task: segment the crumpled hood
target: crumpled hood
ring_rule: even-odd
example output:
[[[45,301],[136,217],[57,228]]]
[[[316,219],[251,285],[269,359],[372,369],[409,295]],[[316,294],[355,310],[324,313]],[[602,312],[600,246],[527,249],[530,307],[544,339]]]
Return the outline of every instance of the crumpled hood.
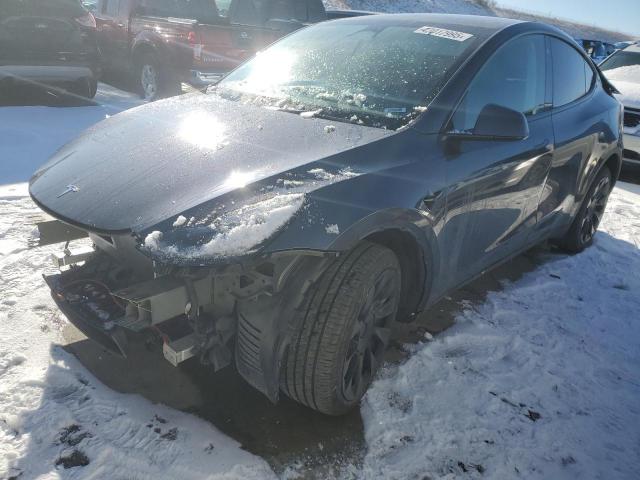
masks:
[[[110,232],[146,229],[200,204],[252,183],[376,140],[393,133],[385,130],[313,118],[306,119],[295,114],[231,102],[214,96],[189,95],[150,104],[127,111],[101,122],[61,149],[42,167],[36,172],[30,182],[30,193],[36,202],[53,215],[65,221],[99,231]]]

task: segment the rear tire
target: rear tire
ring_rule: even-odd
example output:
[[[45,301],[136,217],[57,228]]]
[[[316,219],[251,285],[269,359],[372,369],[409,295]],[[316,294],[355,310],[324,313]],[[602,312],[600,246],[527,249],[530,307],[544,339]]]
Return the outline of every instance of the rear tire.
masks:
[[[148,101],[153,101],[180,93],[180,84],[176,74],[166,67],[163,67],[156,54],[150,52],[141,54],[137,61],[135,70],[137,89],[140,97]]]
[[[373,243],[365,242],[333,262],[323,274],[316,286],[308,292],[304,305],[298,310],[300,330],[291,342],[285,362],[281,385],[285,393],[291,398],[311,408],[330,415],[341,415],[358,405],[383,360],[383,356],[391,334],[392,325],[397,313],[401,287],[401,270],[397,257],[390,249]]]
[[[594,180],[583,200],[582,204],[569,230],[564,237],[557,242],[558,246],[562,249],[570,253],[579,253],[592,244],[594,236],[604,213],[610,192],[612,188],[612,177],[609,168],[603,167]]]

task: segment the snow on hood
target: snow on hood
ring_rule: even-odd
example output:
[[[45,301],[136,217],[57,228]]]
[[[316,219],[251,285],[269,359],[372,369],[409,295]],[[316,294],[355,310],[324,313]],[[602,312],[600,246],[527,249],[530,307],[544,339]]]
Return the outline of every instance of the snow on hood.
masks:
[[[197,206],[260,181],[333,156],[393,134],[387,130],[337,122],[327,132],[328,121],[316,118],[304,119],[298,115],[232,102],[208,95],[187,95],[133,109],[100,123],[61,149],[35,174],[30,183],[30,194],[39,205],[54,216],[96,231],[145,231],[157,224]]]
[[[287,222],[295,212],[302,207],[305,196],[301,193],[280,194],[252,204],[247,205],[216,218],[209,227],[214,235],[203,244],[183,249],[163,241],[163,233],[157,230],[150,233],[146,236],[144,243],[145,248],[151,251],[157,251],[169,256],[206,257],[239,256],[250,252],[258,245],[271,236]]]
[[[616,94],[616,98],[627,107],[636,108],[640,109],[640,65],[632,65],[609,70],[603,72],[607,78],[620,92],[620,94]]]

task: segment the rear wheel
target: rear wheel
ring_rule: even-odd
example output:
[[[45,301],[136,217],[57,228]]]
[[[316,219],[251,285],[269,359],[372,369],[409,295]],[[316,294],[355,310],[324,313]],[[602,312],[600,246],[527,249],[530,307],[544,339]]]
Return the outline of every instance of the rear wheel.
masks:
[[[607,167],[603,167],[596,177],[593,183],[588,191],[578,212],[568,232],[558,243],[561,248],[572,253],[577,253],[582,251],[592,243],[595,234],[602,219],[612,187],[612,179],[610,171]]]
[[[309,292],[307,300],[300,312],[301,329],[290,345],[283,374],[282,385],[284,392],[293,399],[325,414],[340,415],[357,406],[383,361],[384,352],[390,339],[392,324],[397,313],[401,286],[401,274],[399,262],[391,250],[376,244],[365,242],[345,255],[335,260],[326,270],[315,288]]]
[[[171,72],[169,68],[163,68],[156,55],[152,53],[145,53],[141,55],[136,63],[136,78],[138,90],[141,97],[148,101],[152,101],[179,93],[180,89],[180,84],[176,76]]]

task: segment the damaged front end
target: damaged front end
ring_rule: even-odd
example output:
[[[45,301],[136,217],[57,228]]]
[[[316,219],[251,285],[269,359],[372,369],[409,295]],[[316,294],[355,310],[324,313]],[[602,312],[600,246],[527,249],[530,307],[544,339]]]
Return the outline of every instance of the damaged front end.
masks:
[[[88,337],[116,355],[127,356],[130,347],[127,340],[129,332],[149,332],[162,339],[162,348],[165,359],[175,366],[192,357],[217,370],[229,365],[233,359],[240,374],[252,385],[276,402],[279,394],[279,366],[293,327],[288,323],[288,314],[300,301],[313,278],[319,276],[329,255],[316,252],[282,252],[269,255],[249,256],[230,263],[205,266],[174,266],[154,260],[140,251],[140,243],[133,233],[107,235],[81,230],[54,219],[37,225],[41,233],[39,245],[65,242],[63,252],[54,255],[53,262],[60,272],[44,277],[58,306],[71,322]],[[80,237],[83,232],[91,241],[78,249],[69,244]]]

